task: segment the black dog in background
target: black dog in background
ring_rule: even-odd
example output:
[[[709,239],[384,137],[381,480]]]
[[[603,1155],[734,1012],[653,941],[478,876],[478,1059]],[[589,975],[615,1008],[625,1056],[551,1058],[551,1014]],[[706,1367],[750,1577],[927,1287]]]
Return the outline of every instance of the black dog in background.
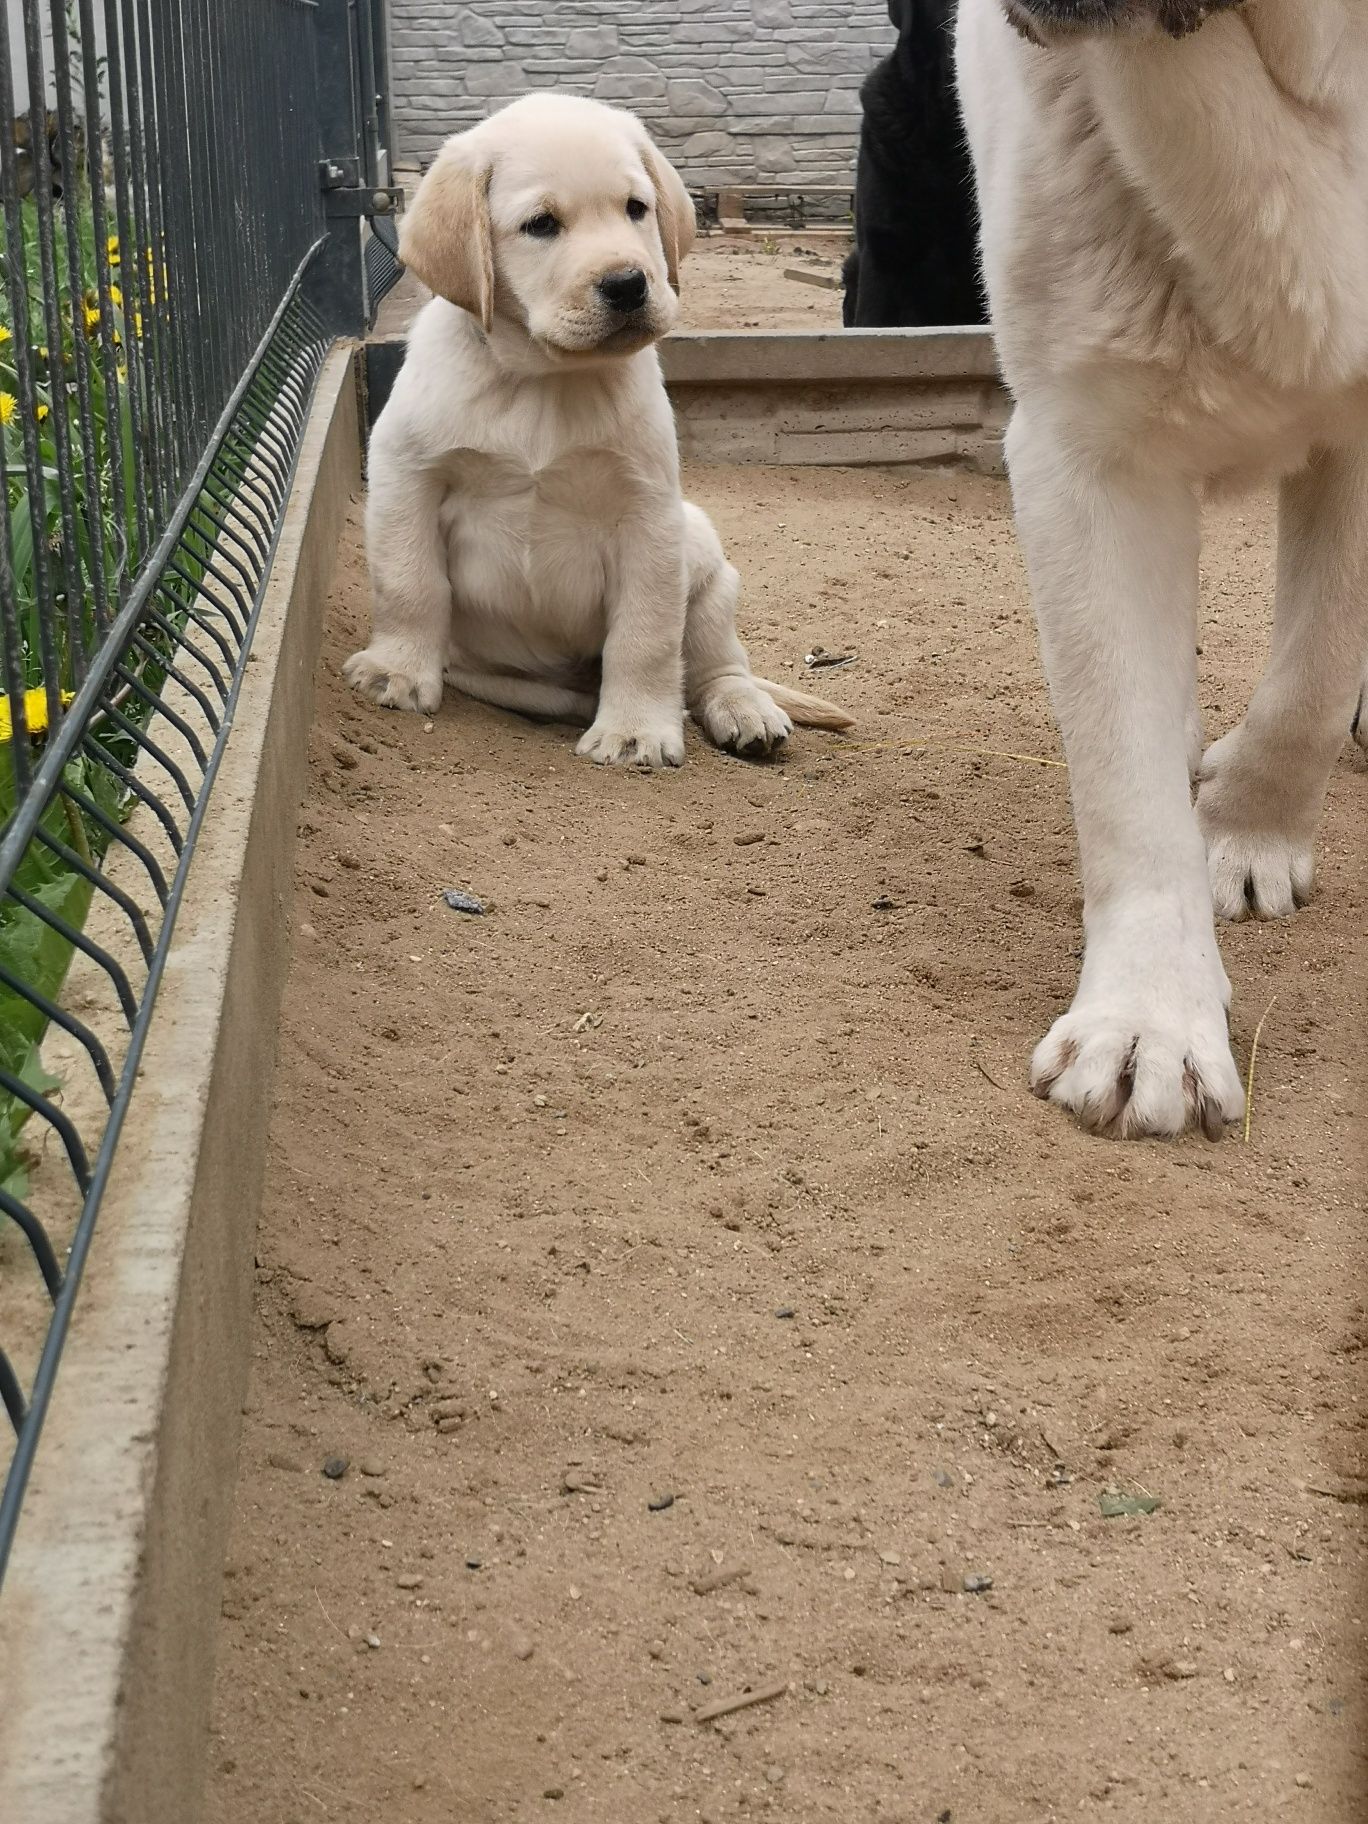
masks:
[[[895,50],[872,70],[861,88],[863,115],[855,188],[855,246],[845,263],[843,317],[845,327],[941,326],[985,323],[987,313],[979,279],[974,179],[958,106],[953,67],[953,40],[956,0],[887,0],[890,19],[899,35]]]

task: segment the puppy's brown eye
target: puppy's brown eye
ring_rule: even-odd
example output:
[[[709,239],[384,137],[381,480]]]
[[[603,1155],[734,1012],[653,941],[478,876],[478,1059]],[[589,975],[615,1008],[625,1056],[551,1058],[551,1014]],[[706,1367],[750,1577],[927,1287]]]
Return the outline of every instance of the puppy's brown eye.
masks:
[[[629,218],[634,221],[640,221],[649,213],[647,204],[633,197],[626,205],[626,211]]]
[[[526,221],[522,227],[522,232],[532,238],[543,239],[554,238],[560,231],[561,225],[558,219],[549,212],[543,212]]]

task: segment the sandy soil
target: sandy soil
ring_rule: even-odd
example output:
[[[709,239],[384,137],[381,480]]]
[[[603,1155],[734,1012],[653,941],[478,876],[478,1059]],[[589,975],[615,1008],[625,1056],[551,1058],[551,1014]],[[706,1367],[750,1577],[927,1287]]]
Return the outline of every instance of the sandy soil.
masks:
[[[835,236],[805,236],[777,232],[771,235],[713,235],[700,238],[688,260],[681,328],[691,330],[841,330],[840,270],[849,242]],[[796,271],[826,284],[805,283],[788,275]]]
[[[686,768],[663,778],[594,772],[571,757],[572,733],[453,701],[427,726],[352,701],[336,678],[364,620],[364,577],[353,537],[333,597],[302,831],[268,1199],[261,1226],[254,1372],[219,1649],[210,1824],[495,1824],[707,1824],[764,1815],[792,1824],[1035,1824],[1084,1816],[1157,1824],[1274,1818],[1346,1824],[1365,1815],[1365,1510],[1364,761],[1346,751],[1331,790],[1320,898],[1294,923],[1225,932],[1241,1058],[1265,1009],[1251,1143],[1121,1146],[1086,1139],[1024,1088],[1028,1050],[1071,991],[1080,934],[1069,810],[1050,725],[1002,487],[980,478],[748,470],[691,477],[748,579],[743,622],[762,667],[791,677],[814,642],[859,655],[821,685],[861,714],[853,739],[802,735],[785,764],[757,770],[693,743]],[[1261,506],[1215,520],[1206,574],[1205,696],[1214,729],[1230,724],[1262,658],[1271,555]],[[1162,1502],[1148,1517],[1102,1517],[1108,1490]],[[705,1707],[776,1683],[785,1693],[710,1722]],[[449,886],[491,901],[481,919],[445,909]]]

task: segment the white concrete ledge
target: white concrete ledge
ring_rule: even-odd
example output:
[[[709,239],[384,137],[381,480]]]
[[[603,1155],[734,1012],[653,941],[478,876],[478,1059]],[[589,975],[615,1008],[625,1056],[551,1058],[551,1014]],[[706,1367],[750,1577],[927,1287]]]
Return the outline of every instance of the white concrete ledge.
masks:
[[[809,332],[682,332],[664,340],[659,353],[677,419],[682,456],[691,462],[824,465],[959,464],[999,473],[1009,402],[998,376],[992,332],[973,326],[928,329]],[[403,359],[402,317],[396,313],[391,330],[366,345],[370,419],[381,410]]]
[[[359,485],[359,434],[353,352],[339,346],[323,366],[232,730],[191,870],[140,1071],[37,1458],[0,1608],[0,1819],[6,1824],[192,1824],[200,1812],[222,1565],[231,1510],[250,1338],[253,1248],[287,950],[282,937],[323,607],[350,493]]]
[[[662,364],[668,385],[720,384],[737,381],[754,384],[836,383],[857,380],[891,383],[968,378],[983,382],[996,382],[997,365],[991,332],[973,326],[929,329],[766,332],[699,331],[674,334],[661,344]]]

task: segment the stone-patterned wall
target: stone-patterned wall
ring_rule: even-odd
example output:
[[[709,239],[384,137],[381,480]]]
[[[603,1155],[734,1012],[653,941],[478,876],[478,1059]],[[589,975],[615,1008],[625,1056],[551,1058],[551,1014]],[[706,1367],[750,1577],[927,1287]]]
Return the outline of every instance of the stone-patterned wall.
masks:
[[[801,177],[812,183],[851,181],[859,126],[858,86],[871,65],[890,50],[895,39],[884,0],[531,0],[390,0],[392,77],[399,157],[426,164],[445,137],[530,88],[556,87],[624,105],[638,113],[689,182],[782,182]]]

